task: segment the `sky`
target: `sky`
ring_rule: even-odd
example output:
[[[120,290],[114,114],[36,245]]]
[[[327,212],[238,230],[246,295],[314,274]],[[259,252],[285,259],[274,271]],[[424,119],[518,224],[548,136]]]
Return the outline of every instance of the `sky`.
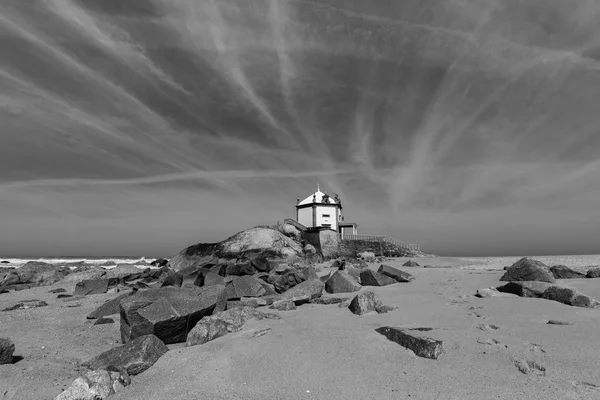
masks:
[[[0,11],[0,256],[39,257],[86,256],[171,256],[192,243],[221,241],[241,230],[295,216],[295,199],[310,196],[319,184],[323,191],[341,196],[346,220],[358,223],[359,233],[386,235],[440,255],[454,256],[576,254],[600,254],[600,21],[598,0],[379,0],[375,2],[351,0],[1,0]]]

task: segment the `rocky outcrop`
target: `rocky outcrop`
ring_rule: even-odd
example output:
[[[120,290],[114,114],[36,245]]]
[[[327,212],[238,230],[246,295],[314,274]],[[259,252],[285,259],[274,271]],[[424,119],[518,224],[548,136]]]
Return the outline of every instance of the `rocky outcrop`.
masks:
[[[215,315],[204,318],[197,323],[187,336],[186,346],[193,346],[203,344],[232,332],[240,331],[247,320],[252,319],[262,320],[263,319],[279,319],[280,317],[275,314],[264,313],[250,307],[241,307],[216,313]]]
[[[503,297],[509,297],[514,296],[513,294],[499,291],[495,288],[492,287],[488,288],[478,289],[475,295],[477,297],[482,298]]]
[[[70,270],[68,268],[56,266],[51,264],[35,261],[30,261],[18,269],[12,270],[5,276],[0,284],[0,286],[4,286],[20,284],[30,284],[33,286],[37,286],[50,285],[60,281],[69,274]]]
[[[341,293],[349,293],[358,291],[361,289],[361,285],[351,276],[347,272],[338,270],[339,271],[334,272],[325,283],[325,289],[328,293],[332,294]]]
[[[555,279],[570,279],[585,278],[585,274],[580,273],[569,268],[563,265],[556,265],[558,266],[553,266],[549,268],[552,274]]]
[[[311,267],[306,267],[304,268],[286,268],[282,270],[277,269],[277,270],[271,272],[267,279],[268,283],[272,284],[277,293],[282,293],[307,280],[312,279],[316,279],[317,277],[316,271]]]
[[[303,253],[302,245],[297,241],[287,236],[275,229],[267,227],[256,227],[251,229],[241,232],[219,243],[205,244],[198,244],[187,248],[183,250],[169,261],[169,266],[177,270],[185,268],[191,265],[205,263],[219,259],[244,259],[246,254],[255,254],[267,251],[271,257],[278,257],[286,259],[302,257]]]
[[[539,261],[524,257],[506,269],[505,274],[500,279],[500,281],[536,281],[554,283],[556,282],[554,277],[548,266]]]
[[[442,341],[433,339],[423,336],[421,332],[432,330],[428,328],[407,329],[385,326],[386,327],[377,328],[375,331],[383,335],[389,340],[394,342],[414,352],[417,356],[432,359],[438,359],[443,352]]]
[[[85,376],[76,379],[69,388],[57,396],[54,400],[103,400],[116,393],[124,389],[124,387],[129,385],[130,379],[126,372],[122,372],[102,370],[89,371]]]
[[[67,283],[78,283],[87,280],[95,280],[103,278],[107,274],[107,270],[103,268],[99,267],[94,267],[87,270],[79,272],[74,272],[66,276],[62,280],[62,282]]]
[[[13,342],[9,339],[5,338],[0,338],[0,364],[8,364],[12,362],[13,356],[15,350],[15,346]]]
[[[379,267],[378,272],[391,278],[398,282],[405,283],[413,281],[416,278],[410,274],[406,272],[390,266],[383,264]]]
[[[238,276],[234,277],[232,281],[227,284],[228,292],[232,294],[227,299],[237,298],[248,297],[258,297],[262,296],[266,294],[266,290],[263,286],[260,280],[254,276],[247,276]]]
[[[120,304],[121,334],[122,342],[126,343],[140,336],[154,334],[166,344],[184,342],[188,333],[200,319],[225,309],[226,305],[225,287],[218,285],[199,288],[175,288],[171,287],[141,291],[122,300]]]
[[[378,272],[373,271],[368,269],[360,271],[360,281],[363,286],[385,286],[393,284],[398,283],[396,280],[388,276],[382,274]]]
[[[547,282],[529,281],[522,281],[520,282],[511,282],[504,285],[496,288],[499,292],[505,293],[509,293],[517,295],[521,297],[530,297],[537,298],[542,297],[545,290],[551,286],[551,284]]]
[[[137,338],[121,346],[119,346],[102,353],[81,365],[93,370],[100,369],[106,369],[110,366],[125,369],[129,375],[136,375],[148,369],[163,355],[170,349],[157,337],[153,335],[144,335]]]

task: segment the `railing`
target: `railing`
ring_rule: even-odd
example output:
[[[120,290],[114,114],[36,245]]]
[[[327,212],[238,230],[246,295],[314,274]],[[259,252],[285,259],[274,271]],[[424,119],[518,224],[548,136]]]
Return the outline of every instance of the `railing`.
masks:
[[[401,241],[395,239],[380,235],[368,235],[348,234],[340,233],[338,235],[340,240],[360,240],[378,242],[382,242],[389,243],[396,246],[400,247],[404,249],[415,251],[420,251],[420,248],[418,244],[407,244]]]

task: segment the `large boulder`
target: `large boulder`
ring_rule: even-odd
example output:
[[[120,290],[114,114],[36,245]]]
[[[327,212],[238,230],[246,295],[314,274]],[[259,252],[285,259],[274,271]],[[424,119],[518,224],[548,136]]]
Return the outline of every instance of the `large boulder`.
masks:
[[[267,278],[267,282],[273,285],[275,289],[278,293],[282,293],[299,284],[307,280],[319,278],[318,277],[314,268],[310,267],[300,268],[293,267],[280,270],[272,271],[270,275]]]
[[[373,271],[369,269],[360,271],[360,281],[361,285],[366,286],[385,286],[393,284],[398,283],[396,280],[388,276],[382,274],[378,272]]]
[[[122,300],[120,304],[121,338],[124,343],[144,335],[153,334],[159,338],[166,344],[184,342],[188,333],[200,319],[225,309],[226,305],[226,290],[224,286],[215,285],[198,288],[176,288],[170,287],[141,291]]]
[[[556,281],[548,266],[539,261],[526,257],[524,257],[506,269],[505,274],[500,279],[500,281],[537,281],[555,283]]]
[[[9,339],[5,338],[0,338],[0,364],[8,364],[12,362],[13,354],[15,350],[15,346],[13,342]]]
[[[563,265],[557,265],[549,268],[550,272],[551,272],[555,279],[569,279],[586,278],[585,274],[580,273],[569,268]]]
[[[559,285],[546,282],[528,281],[518,281],[514,282],[510,282],[505,285],[498,287],[498,291],[505,293],[510,293],[525,297],[542,298],[555,301],[572,306],[590,308],[596,308],[600,303],[575,289]]]
[[[170,349],[157,337],[153,335],[144,335],[137,338],[127,343],[104,352],[82,364],[84,366],[92,370],[101,369],[106,369],[110,366],[125,369],[129,375],[136,375],[148,369],[163,355]]]
[[[309,302],[313,300],[322,296],[322,293],[325,286],[319,279],[309,279],[295,286],[291,289],[283,293],[277,297],[277,300],[291,300],[297,305]]]
[[[186,346],[193,346],[206,343],[217,338],[225,335],[231,332],[236,332],[240,330],[247,320],[252,319],[262,320],[263,319],[279,319],[280,317],[275,314],[264,313],[251,307],[238,307],[220,312],[208,317],[206,317],[199,321],[189,333],[186,342]]]
[[[346,271],[336,270],[329,278],[325,283],[325,289],[328,293],[332,294],[339,293],[349,293],[358,291],[361,289],[361,285],[350,275]]]
[[[366,291],[357,295],[353,298],[347,308],[353,313],[357,315],[363,315],[370,312],[385,313],[391,310],[393,308],[385,306],[379,297],[374,293],[370,291]]]
[[[68,389],[57,396],[54,400],[103,400],[120,391],[130,383],[130,379],[125,371],[121,372],[103,370],[89,371],[85,376],[77,378]]]
[[[378,272],[391,278],[398,282],[404,283],[413,281],[415,279],[412,275],[408,273],[393,267],[383,264],[382,264],[377,271]]]
[[[591,268],[587,270],[586,277],[589,278],[600,278],[600,268],[596,268]]]

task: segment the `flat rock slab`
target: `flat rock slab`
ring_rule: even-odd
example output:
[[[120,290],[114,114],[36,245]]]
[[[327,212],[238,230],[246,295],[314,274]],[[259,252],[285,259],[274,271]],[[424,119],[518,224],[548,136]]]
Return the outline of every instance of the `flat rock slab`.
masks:
[[[422,330],[418,330],[404,329],[396,327],[387,327],[376,328],[375,331],[385,336],[389,340],[394,342],[414,352],[417,356],[432,359],[438,359],[443,352],[442,345],[442,341],[436,340],[421,335]]]
[[[122,390],[130,383],[130,379],[126,372],[120,372],[103,370],[89,371],[86,375],[78,378],[73,382],[69,388],[57,396],[54,400],[103,400],[116,393]]]
[[[25,309],[36,308],[48,306],[48,305],[45,301],[37,300],[27,300],[20,302],[10,307],[3,309],[2,311],[24,310]]]
[[[9,339],[5,338],[0,338],[0,364],[8,364],[12,362],[13,356],[15,350],[15,346],[13,342]]]
[[[94,323],[94,325],[98,325],[111,324],[115,322],[114,319],[106,317],[100,317],[102,318],[98,318]]]
[[[332,294],[341,293],[349,293],[359,291],[361,288],[361,286],[351,275],[344,271],[338,270],[333,273],[325,283],[325,289],[328,293]]]
[[[226,305],[225,287],[218,285],[199,288],[179,288],[169,287],[157,289],[152,289],[134,294],[123,299],[120,304],[121,336],[123,344],[138,337],[153,334],[167,344],[185,342],[188,333],[196,324],[202,318],[225,309]]]
[[[390,266],[382,264],[377,271],[381,274],[385,275],[397,281],[397,282],[406,283],[413,281],[416,278],[410,274],[406,272]]]
[[[89,314],[86,318],[89,319],[94,319],[104,317],[108,315],[118,314],[120,310],[121,305],[121,301],[128,296],[132,296],[133,292],[128,292],[120,295],[108,301],[101,305]]]
[[[93,280],[86,280],[79,282],[76,286],[73,294],[76,296],[82,296],[99,294],[103,294],[107,292],[109,287],[109,279],[97,279]]]
[[[233,278],[231,284],[233,286],[238,297],[259,297],[266,294],[266,290],[261,283],[259,279],[253,276],[246,275]]]
[[[506,269],[505,274],[500,279],[500,281],[507,281],[511,282],[516,281],[538,281],[542,282],[555,283],[556,281],[548,266],[539,261],[526,257],[521,259]]]
[[[310,301],[311,304],[317,304],[326,305],[339,304],[345,301],[349,300],[349,298],[340,298],[336,297],[324,298],[320,297],[322,298],[317,298]]]
[[[186,347],[203,344],[232,332],[240,331],[247,320],[252,319],[262,320],[265,319],[279,319],[279,315],[268,313],[264,313],[253,308],[247,307],[243,307],[224,311],[202,319],[196,325],[188,334],[186,342]]]
[[[398,283],[398,281],[388,276],[382,274],[378,272],[369,269],[360,271],[360,281],[363,286],[385,286],[394,284]]]
[[[571,322],[560,320],[549,320],[547,323],[547,324],[552,325],[573,325],[573,323]]]
[[[168,347],[157,337],[153,335],[145,335],[137,338],[124,345],[111,349],[101,354],[82,364],[84,366],[92,370],[101,369],[106,369],[110,366],[118,368],[124,368],[129,375],[136,375],[148,369],[163,355],[168,351]]]
[[[322,293],[326,285],[317,279],[311,279],[303,282],[295,286],[278,296],[275,300],[289,300],[293,301],[296,305],[300,305],[311,301],[322,296]]]
[[[273,309],[275,309],[281,311],[289,311],[296,310],[297,308],[295,304],[292,300],[277,300],[268,308]]]
[[[416,267],[420,266],[417,262],[411,260],[407,261],[407,262],[403,264],[403,266],[410,267]]]

